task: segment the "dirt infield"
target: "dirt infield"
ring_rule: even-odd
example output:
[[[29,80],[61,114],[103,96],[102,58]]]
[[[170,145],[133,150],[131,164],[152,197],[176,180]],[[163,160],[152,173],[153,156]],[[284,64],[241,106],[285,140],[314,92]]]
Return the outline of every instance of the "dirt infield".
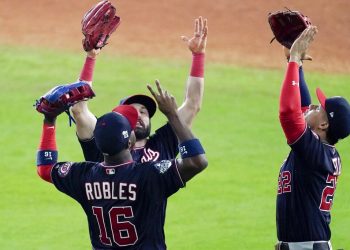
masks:
[[[230,0],[218,0],[214,1],[204,0],[148,0],[144,1],[122,0],[111,0],[117,7],[118,12],[122,19],[122,23],[116,32],[111,38],[109,44],[104,53],[170,58],[169,60],[188,58],[188,53],[179,36],[192,34],[194,18],[200,15],[208,18],[209,30],[209,36],[207,54],[208,61],[258,67],[276,68],[284,66],[283,62],[282,51],[277,41],[270,45],[269,42],[273,36],[267,22],[267,15],[270,11],[279,10],[286,6],[291,9],[296,9],[311,17],[312,22],[318,26],[319,32],[310,52],[314,58],[314,62],[308,64],[308,68],[320,71],[350,73],[350,31],[349,27],[350,19],[348,12],[350,8],[350,1],[346,0],[329,1],[325,0],[304,0],[290,1],[282,0],[248,0],[244,1]],[[56,48],[77,51],[81,50],[81,39],[80,22],[83,15],[97,1],[87,0],[82,1],[76,0],[0,0],[0,25],[1,29],[0,44],[14,44]]]

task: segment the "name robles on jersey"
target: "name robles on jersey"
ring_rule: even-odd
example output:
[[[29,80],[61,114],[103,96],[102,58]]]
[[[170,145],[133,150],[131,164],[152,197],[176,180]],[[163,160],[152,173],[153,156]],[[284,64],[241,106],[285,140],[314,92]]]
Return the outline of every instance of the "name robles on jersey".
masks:
[[[136,184],[125,183],[105,182],[95,182],[91,183],[87,182],[86,184],[85,182],[85,189],[87,200],[126,200],[135,201],[136,199],[136,191],[137,187]]]

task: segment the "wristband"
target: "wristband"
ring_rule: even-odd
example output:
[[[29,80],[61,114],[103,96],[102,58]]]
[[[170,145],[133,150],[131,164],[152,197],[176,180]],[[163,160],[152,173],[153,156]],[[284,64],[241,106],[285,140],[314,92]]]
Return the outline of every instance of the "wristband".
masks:
[[[203,53],[193,53],[193,56],[191,69],[190,76],[195,77],[199,77],[203,78],[204,76],[204,64],[205,54]]]
[[[182,159],[195,156],[202,154],[206,153],[205,152],[199,140],[197,139],[193,139],[182,142],[179,146],[179,150]]]
[[[54,150],[39,150],[37,153],[37,166],[46,165],[53,165],[58,162],[57,161],[58,152]]]

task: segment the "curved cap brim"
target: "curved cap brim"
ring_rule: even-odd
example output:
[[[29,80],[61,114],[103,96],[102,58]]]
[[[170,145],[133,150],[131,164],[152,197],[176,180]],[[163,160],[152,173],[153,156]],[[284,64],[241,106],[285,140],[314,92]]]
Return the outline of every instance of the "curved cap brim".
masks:
[[[317,88],[316,90],[316,94],[319,101],[323,109],[325,109],[325,103],[327,98],[324,94],[320,88]]]
[[[155,113],[157,108],[157,107],[156,103],[153,98],[150,97],[146,95],[141,94],[137,94],[137,95],[130,96],[120,101],[120,104],[129,104],[138,103],[144,105],[148,111],[150,119]]]

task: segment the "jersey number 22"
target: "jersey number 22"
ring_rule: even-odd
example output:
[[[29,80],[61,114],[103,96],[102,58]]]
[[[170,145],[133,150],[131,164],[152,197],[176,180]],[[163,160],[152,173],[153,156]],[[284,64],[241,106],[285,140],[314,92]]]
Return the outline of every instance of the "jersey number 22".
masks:
[[[330,211],[333,202],[333,198],[336,187],[337,181],[337,176],[335,175],[328,175],[326,182],[327,184],[331,184],[329,185],[328,185],[323,189],[322,194],[320,206],[319,205],[320,210],[325,211]]]

